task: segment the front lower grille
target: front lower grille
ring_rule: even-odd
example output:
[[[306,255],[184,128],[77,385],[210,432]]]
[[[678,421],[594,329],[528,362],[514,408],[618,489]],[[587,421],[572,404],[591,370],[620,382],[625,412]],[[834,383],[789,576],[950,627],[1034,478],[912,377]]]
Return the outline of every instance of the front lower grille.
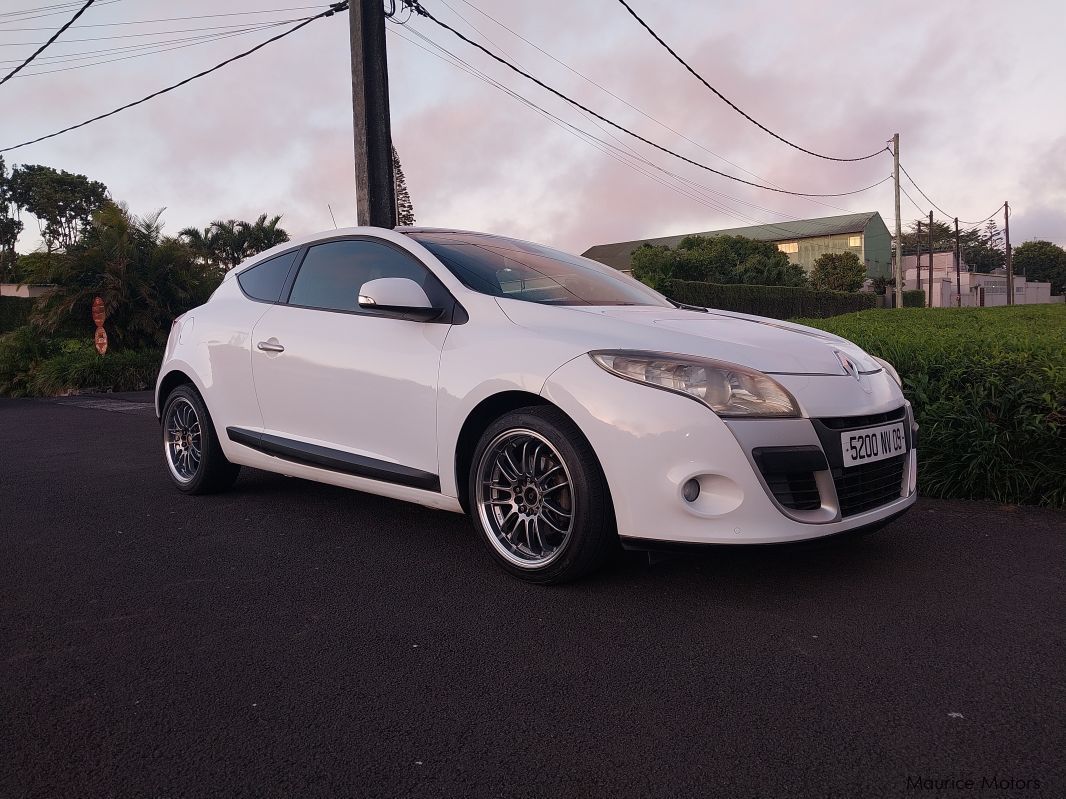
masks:
[[[781,447],[761,447],[753,449],[753,456],[770,492],[782,507],[794,510],[816,510],[821,507],[821,496],[815,480],[815,472],[827,469],[828,465],[822,451],[816,446],[785,446]]]
[[[795,510],[817,510],[821,505],[821,498],[812,472],[778,473],[769,473],[763,472],[768,487],[776,500],[784,507]]]
[[[874,509],[890,503],[900,498],[907,455],[904,453],[889,459],[845,468],[833,468],[832,472],[837,494],[841,516],[846,517]]]

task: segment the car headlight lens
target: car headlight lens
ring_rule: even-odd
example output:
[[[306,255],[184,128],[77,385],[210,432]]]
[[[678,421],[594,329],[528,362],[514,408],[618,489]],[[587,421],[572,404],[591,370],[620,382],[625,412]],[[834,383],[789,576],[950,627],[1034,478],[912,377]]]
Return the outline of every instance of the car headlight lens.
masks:
[[[902,386],[901,378],[895,368],[887,361],[876,356],[871,356],[901,388]]]
[[[706,405],[718,415],[732,417],[795,417],[800,415],[798,405],[789,392],[773,379],[758,371],[737,365],[708,359],[661,353],[618,351],[596,351],[589,353],[593,360],[604,369],[622,378],[670,391],[687,395]]]

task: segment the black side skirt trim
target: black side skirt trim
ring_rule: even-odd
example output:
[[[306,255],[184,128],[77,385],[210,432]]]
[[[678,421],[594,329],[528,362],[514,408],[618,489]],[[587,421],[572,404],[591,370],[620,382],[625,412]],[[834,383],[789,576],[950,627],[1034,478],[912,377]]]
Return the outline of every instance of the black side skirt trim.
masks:
[[[226,427],[227,436],[231,441],[289,461],[376,480],[436,492],[440,491],[439,477],[435,474],[404,466],[339,450],[236,427]]]

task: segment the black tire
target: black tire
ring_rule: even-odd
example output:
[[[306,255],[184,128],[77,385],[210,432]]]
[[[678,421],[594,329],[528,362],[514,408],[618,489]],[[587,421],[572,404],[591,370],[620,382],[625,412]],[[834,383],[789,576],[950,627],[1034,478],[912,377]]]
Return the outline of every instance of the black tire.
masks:
[[[493,422],[482,434],[471,461],[468,483],[468,509],[478,535],[497,564],[510,573],[526,581],[543,584],[567,582],[583,576],[598,568],[618,547],[612,504],[606,480],[592,447],[574,423],[556,407],[534,406],[511,411]],[[529,455],[522,449],[523,443],[535,450]],[[519,469],[514,463],[514,454],[522,461]],[[562,525],[568,525],[565,533],[557,532]],[[512,529],[513,540],[508,536],[507,529]],[[507,519],[515,519],[513,529]],[[525,519],[524,532],[518,530]],[[517,474],[512,481],[508,472]],[[504,463],[508,473],[500,471]]]
[[[240,466],[230,463],[223,454],[212,420],[204,402],[193,386],[186,384],[177,387],[168,395],[164,404],[161,420],[162,440],[167,471],[176,487],[184,493],[195,495],[220,492],[231,487],[239,475]],[[193,457],[197,441],[199,445],[199,459]]]

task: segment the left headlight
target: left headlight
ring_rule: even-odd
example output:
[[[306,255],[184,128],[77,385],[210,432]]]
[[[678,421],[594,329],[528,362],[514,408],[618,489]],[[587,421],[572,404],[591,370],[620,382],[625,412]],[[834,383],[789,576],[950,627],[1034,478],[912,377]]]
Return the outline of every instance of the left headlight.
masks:
[[[887,361],[876,356],[871,356],[901,388],[902,386],[901,378],[895,368]]]
[[[759,371],[733,364],[709,359],[662,353],[622,351],[594,351],[589,354],[596,363],[607,371],[625,379],[688,396],[703,403],[718,415],[730,417],[796,417],[800,415],[798,405],[789,392],[773,379]]]

